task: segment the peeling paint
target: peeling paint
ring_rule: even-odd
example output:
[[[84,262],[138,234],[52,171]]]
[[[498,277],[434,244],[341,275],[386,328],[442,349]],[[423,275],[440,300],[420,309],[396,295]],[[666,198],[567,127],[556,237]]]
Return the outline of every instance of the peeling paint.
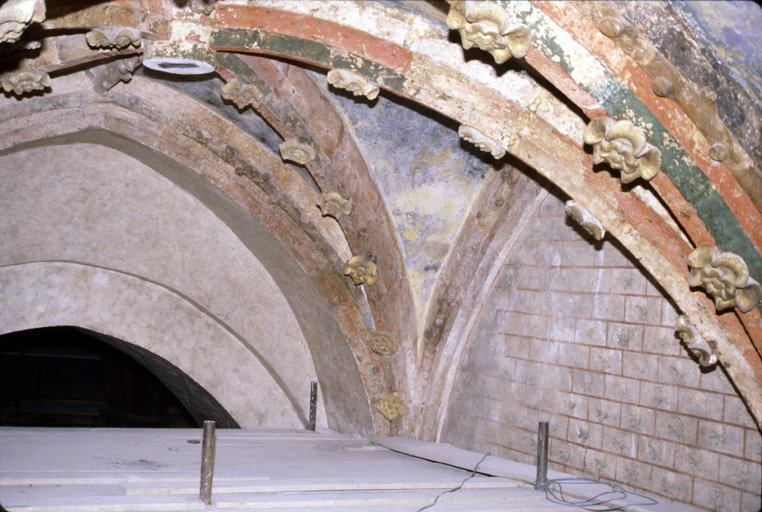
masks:
[[[530,26],[537,45],[547,57],[560,56],[559,64],[603,106],[613,117],[629,119],[639,126],[648,129],[651,143],[662,150],[662,170],[677,187],[685,198],[696,210],[709,231],[723,250],[738,254],[748,263],[750,272],[756,280],[762,279],[762,258],[722,197],[713,186],[710,179],[696,164],[686,150],[675,143],[668,131],[646,106],[626,87],[615,78],[600,62],[545,15],[528,2],[502,1],[503,6],[524,23]]]
[[[297,37],[254,29],[228,29],[216,29],[212,34],[212,46],[223,50],[227,48],[235,49],[246,48],[267,53],[284,54],[303,61],[322,65],[327,68],[344,68],[353,70],[367,77],[383,86],[397,91],[401,90],[404,82],[404,77],[396,71],[341,49],[317,42]]]
[[[489,166],[478,153],[460,139],[455,130],[430,117],[415,114],[406,107],[381,96],[372,103],[356,100],[327,89],[325,76],[313,72],[312,77],[325,89],[327,96],[344,118],[347,126],[362,148],[374,178],[379,185],[395,224],[414,296],[420,325],[441,266],[461,228],[465,216]]]

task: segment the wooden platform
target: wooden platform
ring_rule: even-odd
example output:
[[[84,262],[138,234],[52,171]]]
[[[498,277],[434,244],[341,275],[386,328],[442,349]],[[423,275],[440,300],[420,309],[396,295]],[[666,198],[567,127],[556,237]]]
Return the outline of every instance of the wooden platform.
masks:
[[[218,430],[213,505],[206,508],[198,498],[201,429],[74,429],[0,428],[0,504],[10,512],[129,512],[211,510],[245,511],[268,510],[291,512],[365,511],[382,512],[416,511],[433,503],[437,496],[442,494],[431,512],[448,511],[566,511],[570,508],[548,502],[544,492],[535,491],[530,482],[535,468],[491,457],[484,461],[487,474],[478,474],[466,481],[461,490],[441,494],[461,484],[472,472],[455,466],[469,466],[482,456],[442,445],[393,438],[378,441],[398,451],[420,452],[420,456],[436,461],[440,454],[445,464],[406,455],[377,444],[329,432]],[[693,510],[663,503],[658,508],[643,506],[642,510]]]

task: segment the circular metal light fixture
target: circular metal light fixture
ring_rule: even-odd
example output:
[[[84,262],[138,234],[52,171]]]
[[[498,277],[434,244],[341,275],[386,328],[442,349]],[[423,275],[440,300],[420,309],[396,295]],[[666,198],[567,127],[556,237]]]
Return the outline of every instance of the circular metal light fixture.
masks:
[[[176,57],[163,57],[157,56],[143,61],[144,66],[155,71],[178,75],[198,75],[207,74],[212,72],[216,69],[212,65],[198,60]]]
[[[151,41],[146,45],[143,63],[145,67],[158,72],[179,75],[189,76],[209,74],[215,71],[215,53],[208,45],[208,34],[201,35],[198,27],[177,23],[172,26],[172,35],[169,40]]]

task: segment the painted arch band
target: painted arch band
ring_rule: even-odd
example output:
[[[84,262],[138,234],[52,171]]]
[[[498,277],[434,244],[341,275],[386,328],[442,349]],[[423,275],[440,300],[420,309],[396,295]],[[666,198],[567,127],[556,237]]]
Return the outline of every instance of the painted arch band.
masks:
[[[686,261],[694,241],[683,240],[663,218],[635,194],[622,191],[620,186],[590,172],[594,161],[605,161],[622,171],[622,181],[628,182],[643,176],[665,191],[671,185],[658,177],[659,159],[642,134],[623,122],[595,121],[585,141],[595,145],[593,159],[587,156],[580,141],[542,117],[542,108],[520,105],[487,78],[462,65],[455,58],[445,57],[411,37],[409,45],[389,32],[371,28],[358,35],[375,44],[353,45],[352,38],[331,38],[324,33],[341,34],[342,12],[333,24],[325,20],[300,27],[298,13],[270,12],[270,17],[255,18],[256,7],[229,5],[216,8],[212,39],[218,50],[274,55],[313,64],[326,70],[350,66],[373,83],[442,113],[464,125],[477,127],[481,134],[537,170],[591,214],[615,238],[634,255],[706,338],[715,340],[722,358],[759,421],[762,403],[760,362],[747,354],[754,353],[738,317],[728,314],[716,317],[690,289]],[[616,81],[616,70],[610,68],[536,6],[521,4],[528,14],[503,1],[501,13],[489,7],[461,13],[467,24],[463,26],[463,37],[490,52],[506,49],[514,35],[518,43],[527,39],[520,28],[511,29],[512,24],[523,23],[538,39],[528,47],[523,58],[570,97],[585,99],[576,104],[585,111],[596,110],[620,119],[619,109],[632,106],[637,115],[649,119],[659,143],[670,133],[626,85]],[[720,248],[732,242],[740,247],[737,253],[747,263],[750,276],[759,275],[760,258],[747,234],[713,187],[696,187],[708,190],[712,208],[702,208],[676,169],[666,168],[665,173],[678,193],[661,196],[680,222],[684,205],[695,206],[699,219],[689,226],[701,228],[701,237],[716,238]],[[607,103],[608,99],[597,95],[583,77],[574,74],[572,55],[580,56],[611,83],[612,98],[626,98],[622,105]],[[747,289],[722,273],[731,271],[721,263],[716,273],[702,271],[705,282],[718,289],[725,302],[730,291],[726,281],[741,289]],[[450,360],[432,355],[434,382],[446,378]],[[752,309],[741,319],[754,337],[758,314]],[[679,163],[692,160],[684,148],[668,149]],[[697,183],[708,179],[695,164],[685,164]],[[706,215],[710,210],[718,215],[730,239]],[[234,18],[245,24],[259,18],[261,26],[254,29],[235,26]],[[568,42],[568,48],[547,43],[553,39]],[[447,353],[449,340],[445,339],[438,350]],[[513,48],[513,57],[521,56],[523,50]],[[742,293],[743,304],[752,302]],[[325,32],[327,25],[337,29]]]

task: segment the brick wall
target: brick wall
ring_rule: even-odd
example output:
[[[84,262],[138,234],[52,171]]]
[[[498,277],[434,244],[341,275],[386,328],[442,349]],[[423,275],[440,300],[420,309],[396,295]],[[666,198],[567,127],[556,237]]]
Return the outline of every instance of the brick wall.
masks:
[[[565,217],[563,201],[550,194],[523,231],[501,270],[470,336],[461,360],[442,433],[442,442],[531,464],[535,463],[537,421],[549,421],[551,433],[550,453],[551,469],[618,482],[630,487],[714,511],[760,511],[762,439],[747,410],[720,368],[702,372],[673,334],[677,313],[661,292],[612,241],[595,242]]]

